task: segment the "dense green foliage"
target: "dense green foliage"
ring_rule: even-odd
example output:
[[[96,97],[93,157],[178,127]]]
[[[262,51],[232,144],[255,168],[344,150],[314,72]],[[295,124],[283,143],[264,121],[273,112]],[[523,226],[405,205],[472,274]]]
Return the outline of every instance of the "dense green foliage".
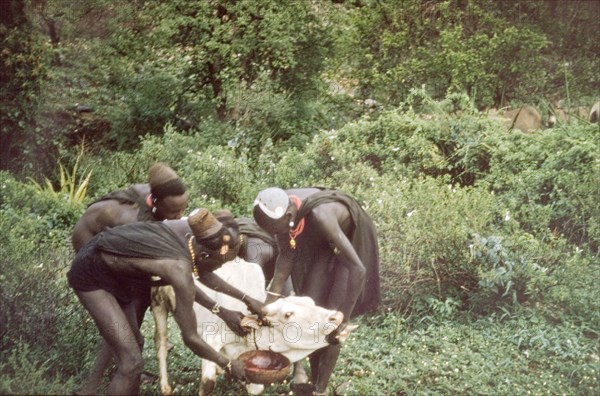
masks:
[[[358,199],[374,219],[379,233],[383,303],[377,313],[356,319],[360,326],[344,348],[329,388],[332,394],[582,394],[596,394],[600,388],[600,291],[595,282],[600,276],[600,126],[579,119],[530,134],[512,131],[481,109],[515,101],[543,105],[556,98],[585,105],[599,92],[598,3],[583,1],[326,1],[129,1],[115,7],[112,1],[31,0],[2,2],[0,37],[2,44],[0,123],[2,141],[0,193],[0,394],[71,394],[90,368],[99,334],[65,281],[72,257],[70,230],[92,198],[146,180],[148,167],[159,160],[170,164],[183,178],[190,191],[190,207],[228,208],[237,216],[249,216],[255,193],[267,186],[291,187],[316,185],[342,189]],[[171,374],[177,394],[195,394],[198,388],[199,361],[172,330]],[[149,313],[144,326],[146,371],[157,374]],[[244,393],[241,385],[219,376],[216,395]],[[289,383],[267,387],[266,395],[289,393]],[[144,384],[142,394],[159,394],[158,384]]]
[[[599,384],[597,359],[600,291],[594,283],[598,276],[598,199],[599,144],[596,127],[584,124],[532,134],[506,133],[502,125],[471,109],[455,117],[441,111],[426,119],[410,111],[391,111],[316,135],[302,150],[265,148],[254,169],[231,148],[199,145],[198,140],[169,127],[162,137],[145,137],[138,152],[85,157],[80,172],[93,168],[89,196],[95,196],[144,178],[147,167],[158,159],[173,164],[193,192],[190,206],[226,207],[246,217],[257,190],[269,185],[291,186],[318,185],[341,188],[357,197],[371,214],[379,230],[384,303],[378,314],[360,319],[361,329],[346,347],[330,388],[341,394],[363,394],[374,387],[383,393],[442,394],[486,389],[508,395],[515,389],[543,394],[549,385],[566,393],[586,394]],[[5,382],[0,384],[4,392],[18,393],[22,370],[33,370],[50,383],[39,391],[60,393],[57,383],[64,381],[71,388],[82,376],[80,362],[88,362],[94,350],[95,329],[66,285],[64,274],[70,263],[69,231],[84,207],[59,192],[43,189],[3,172],[1,207],[2,264],[2,326]],[[173,375],[180,392],[195,392],[197,359],[180,344],[170,366],[188,367],[189,371]],[[220,379],[220,393],[240,392],[239,385]],[[148,371],[156,370],[151,346],[145,350]],[[145,385],[143,393],[156,394],[156,385]],[[286,384],[268,390],[268,394],[280,393]],[[147,345],[152,345],[151,331],[146,324]],[[431,101],[442,110],[447,103]],[[29,324],[42,322],[44,331]],[[68,361],[54,357],[70,355]],[[38,301],[55,301],[51,306]]]

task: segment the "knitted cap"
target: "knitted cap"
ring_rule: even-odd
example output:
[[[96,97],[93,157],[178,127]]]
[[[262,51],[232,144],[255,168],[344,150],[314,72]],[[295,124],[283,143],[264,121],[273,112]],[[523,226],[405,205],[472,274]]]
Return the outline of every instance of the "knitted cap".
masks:
[[[197,208],[188,216],[188,223],[194,234],[199,240],[206,239],[219,234],[223,226],[223,224],[216,219],[208,209],[204,208]]]
[[[258,206],[262,212],[272,219],[278,219],[282,218],[289,205],[289,198],[286,192],[279,188],[268,188],[261,191],[257,196],[254,203],[255,208]]]
[[[159,199],[169,196],[176,196],[184,194],[186,190],[185,186],[174,170],[165,164],[159,162],[151,167],[149,170],[149,182],[152,194]]]

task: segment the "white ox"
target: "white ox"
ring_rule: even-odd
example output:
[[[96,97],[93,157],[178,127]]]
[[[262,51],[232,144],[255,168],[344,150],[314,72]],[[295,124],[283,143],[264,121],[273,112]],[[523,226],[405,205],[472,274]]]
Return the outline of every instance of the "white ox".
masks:
[[[243,352],[256,349],[271,350],[282,353],[293,363],[302,359],[314,351],[328,345],[326,338],[343,320],[343,313],[316,306],[312,298],[292,296],[285,298],[281,298],[266,306],[263,313],[270,326],[259,326],[245,338],[237,336],[229,329],[221,319],[205,308],[196,303],[194,309],[197,319],[198,331],[209,345],[232,359],[236,358]],[[159,363],[161,391],[163,395],[172,395],[172,389],[169,384],[166,364],[167,354],[167,316],[174,308],[174,295],[171,286],[152,288],[152,311],[155,322],[155,341]],[[222,279],[254,298],[264,302],[266,298],[264,275],[259,265],[236,258],[215,271]],[[200,396],[210,394],[215,387],[217,373],[222,370],[211,361],[202,359]],[[238,300],[209,289],[197,282],[200,288],[221,306],[248,314],[245,304]],[[247,388],[248,394],[260,394],[265,386],[257,384],[248,384]],[[340,335],[339,340],[342,343],[357,326],[348,325]]]
[[[600,100],[593,105],[589,114],[588,121],[592,123],[598,123],[600,120]]]
[[[541,117],[539,113],[533,106],[528,105],[524,105],[518,108],[498,111],[494,109],[489,110],[489,115],[493,118],[499,118],[508,129],[518,129],[526,133],[535,131],[540,129],[542,124],[541,121]]]

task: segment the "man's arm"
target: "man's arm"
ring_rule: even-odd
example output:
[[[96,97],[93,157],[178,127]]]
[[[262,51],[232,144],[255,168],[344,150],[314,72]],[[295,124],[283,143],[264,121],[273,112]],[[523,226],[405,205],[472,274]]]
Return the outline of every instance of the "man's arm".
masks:
[[[176,304],[176,309],[174,313],[174,317],[181,331],[182,338],[186,346],[192,350],[199,357],[211,360],[232,374],[238,379],[245,380],[244,368],[243,363],[238,360],[230,360],[207,344],[197,332],[196,319],[192,306],[195,296],[194,284],[191,277],[181,274],[175,274],[171,273],[167,277],[175,292]]]
[[[276,260],[274,274],[269,289],[266,304],[272,302],[282,295],[286,281],[289,277],[291,273],[293,264],[293,252],[287,247],[282,247]]]
[[[366,268],[342,228],[342,224],[346,223],[349,218],[349,214],[346,208],[341,204],[334,207],[317,207],[313,212],[313,218],[315,218],[317,226],[327,239],[330,244],[344,260],[338,261],[347,268],[349,272],[346,289],[347,293],[346,297],[341,301],[336,302],[339,310],[343,312],[345,320],[349,319],[352,311],[359,297],[363,290],[366,277]]]

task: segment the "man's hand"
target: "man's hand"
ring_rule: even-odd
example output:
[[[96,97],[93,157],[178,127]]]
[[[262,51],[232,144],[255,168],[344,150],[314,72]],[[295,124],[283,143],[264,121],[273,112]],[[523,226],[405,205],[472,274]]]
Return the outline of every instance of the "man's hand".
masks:
[[[344,322],[337,327],[334,331],[327,336],[326,340],[331,344],[338,344],[344,342],[348,339],[350,334],[359,326],[355,324],[351,324]]]
[[[264,308],[265,304],[258,300],[248,296],[243,297],[243,301],[251,312],[258,315],[262,318],[262,309]]]
[[[225,323],[229,328],[239,336],[243,337],[249,332],[239,324],[244,317],[244,315],[238,311],[234,311],[221,307],[220,306],[218,315]]]
[[[245,375],[244,364],[242,361],[238,360],[231,360],[231,367],[229,371],[229,375],[230,374],[236,379],[240,381],[244,381],[246,382],[248,381]]]

